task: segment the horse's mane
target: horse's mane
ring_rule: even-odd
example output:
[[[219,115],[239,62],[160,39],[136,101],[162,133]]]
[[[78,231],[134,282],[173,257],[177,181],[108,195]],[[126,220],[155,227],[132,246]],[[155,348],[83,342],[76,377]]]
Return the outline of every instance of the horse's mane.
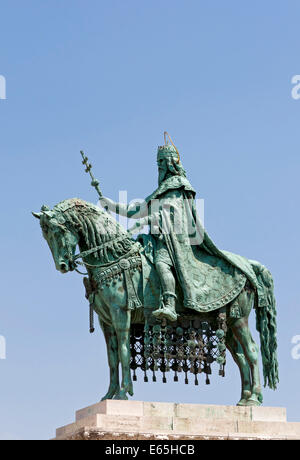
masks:
[[[62,213],[65,220],[65,225],[71,230],[72,228],[78,232],[87,250],[99,246],[103,247],[93,254],[95,258],[105,261],[109,261],[109,253],[114,258],[119,257],[130,250],[135,241],[129,237],[124,228],[109,214],[98,207],[92,204],[76,198],[72,198],[61,202],[52,209],[56,212]]]

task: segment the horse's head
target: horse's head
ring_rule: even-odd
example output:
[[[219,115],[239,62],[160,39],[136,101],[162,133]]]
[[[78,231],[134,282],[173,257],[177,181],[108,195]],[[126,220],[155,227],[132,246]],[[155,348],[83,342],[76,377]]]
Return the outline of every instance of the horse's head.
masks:
[[[57,204],[52,210],[47,206],[43,206],[40,213],[33,213],[34,217],[39,219],[43,234],[51,250],[57,270],[63,273],[76,269],[77,259],[81,258],[84,263],[91,266],[113,262],[130,251],[136,243],[112,216],[102,210],[98,207],[92,204],[76,198],[72,198],[63,201]],[[77,244],[81,252],[75,256],[75,251]]]
[[[40,213],[32,213],[35,217],[39,219],[43,234],[49,246],[55,263],[56,269],[63,273],[74,270],[73,258],[79,239],[78,235],[73,230],[72,232],[67,224],[63,212],[55,209],[51,210],[46,206],[42,206]]]

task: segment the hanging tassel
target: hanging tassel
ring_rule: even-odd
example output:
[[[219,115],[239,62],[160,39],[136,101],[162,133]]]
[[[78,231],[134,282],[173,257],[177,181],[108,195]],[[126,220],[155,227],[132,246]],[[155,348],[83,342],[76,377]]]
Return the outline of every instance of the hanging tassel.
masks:
[[[130,310],[134,310],[135,308],[139,308],[143,305],[142,304],[138,296],[133,282],[132,279],[130,271],[130,264],[128,260],[127,259],[123,259],[120,263],[121,267],[122,267],[125,279],[126,290],[127,294],[127,309]]]
[[[135,368],[133,371],[133,381],[137,381],[137,378]]]
[[[147,383],[148,383],[148,378],[146,370],[144,372],[144,382]]]
[[[220,365],[219,374],[220,376],[225,377],[225,365],[223,364],[224,365]]]
[[[205,364],[204,369],[203,369],[205,373],[211,375],[212,371],[211,370],[210,364]]]
[[[90,304],[90,310],[89,314],[90,313],[89,317],[90,323],[89,331],[91,334],[94,333],[95,329],[94,328],[94,311],[93,306],[94,305]]]

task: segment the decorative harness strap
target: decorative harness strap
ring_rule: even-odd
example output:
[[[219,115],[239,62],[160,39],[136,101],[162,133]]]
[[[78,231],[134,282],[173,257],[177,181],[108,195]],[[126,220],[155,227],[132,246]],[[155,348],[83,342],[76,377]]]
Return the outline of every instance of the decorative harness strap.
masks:
[[[80,253],[73,257],[74,266],[78,264],[94,269],[101,269],[96,273],[92,274],[98,285],[100,290],[103,290],[105,285],[109,286],[110,282],[115,279],[124,275],[127,297],[127,310],[133,310],[136,308],[140,308],[142,305],[135,288],[132,278],[131,270],[142,270],[142,263],[139,251],[140,247],[139,243],[133,245],[132,249],[115,261],[99,265],[92,265],[85,262],[79,262],[77,259],[85,257],[101,249],[106,245],[110,244],[112,242],[108,242],[101,245]],[[88,296],[90,303],[90,313],[89,317],[90,323],[90,333],[94,333],[94,308],[95,292],[89,292]],[[88,292],[87,286],[91,286],[87,278],[84,278],[84,283]],[[113,241],[119,241],[125,238],[124,236],[116,239]],[[75,268],[76,271],[80,272]]]
[[[104,243],[103,244],[92,248],[88,250],[82,252],[78,254],[73,257],[73,261],[77,260],[79,258],[83,258],[100,250],[103,249],[111,244],[112,242],[112,241],[109,241]],[[129,237],[123,235],[123,236],[117,238],[113,240],[113,242],[114,243],[116,243],[125,239]],[[88,265],[90,264],[85,264]]]
[[[109,286],[111,282],[119,278],[120,279],[123,273],[124,276],[127,294],[127,310],[133,310],[142,306],[142,304],[139,298],[134,285],[131,274],[132,271],[141,270],[142,268],[142,263],[140,255],[137,251],[133,256],[124,258],[120,260],[104,270],[99,272],[94,276],[99,286],[100,290],[103,290],[105,285]]]

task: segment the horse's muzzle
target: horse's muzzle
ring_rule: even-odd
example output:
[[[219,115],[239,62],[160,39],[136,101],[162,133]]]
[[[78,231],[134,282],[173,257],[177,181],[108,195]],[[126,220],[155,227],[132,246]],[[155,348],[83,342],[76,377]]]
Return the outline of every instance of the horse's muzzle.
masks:
[[[61,273],[67,273],[68,269],[68,267],[66,263],[65,262],[61,262],[59,265],[59,269]]]

